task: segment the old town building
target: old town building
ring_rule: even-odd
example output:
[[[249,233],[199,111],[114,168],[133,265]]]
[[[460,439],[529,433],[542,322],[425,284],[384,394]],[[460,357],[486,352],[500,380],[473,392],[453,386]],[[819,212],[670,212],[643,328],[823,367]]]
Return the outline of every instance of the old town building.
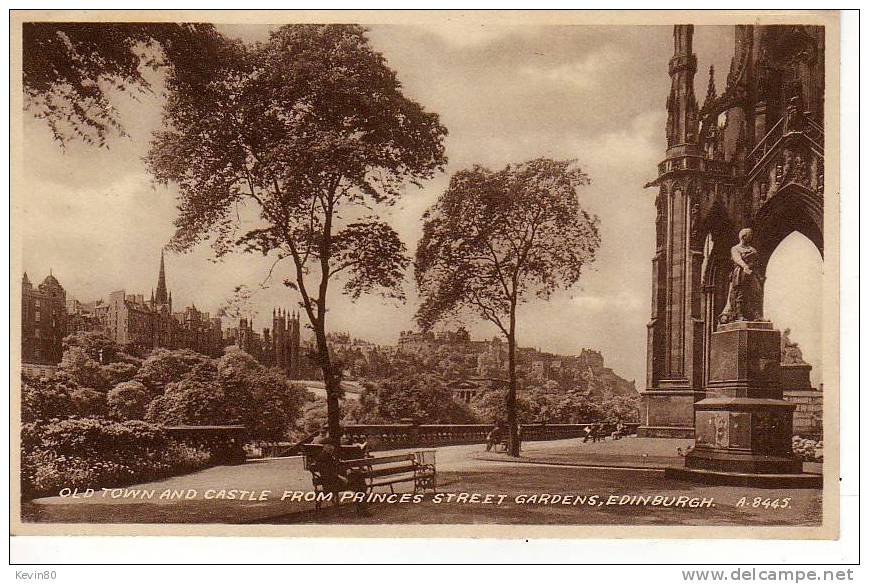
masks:
[[[164,257],[161,252],[160,265],[156,292],[152,291],[150,301],[140,294],[127,294],[124,289],[110,293],[104,310],[96,310],[96,319],[100,324],[101,330],[119,344],[131,346],[144,350],[151,348],[190,349],[206,355],[219,356],[223,353],[224,343],[221,320],[199,310],[193,305],[179,312],[173,312],[172,294],[167,289]]]
[[[124,289],[110,293],[107,300],[81,302],[68,296],[53,274],[49,276],[35,289],[25,273],[22,280],[22,361],[27,364],[57,365],[62,357],[62,340],[66,335],[81,331],[102,332],[116,343],[141,351],[157,348],[179,349],[187,348],[209,356],[221,356],[225,345],[221,319],[199,310],[193,305],[179,312],[173,312],[172,295],[167,288],[164,258],[161,254],[157,288],[148,301],[142,294],[127,294]]]
[[[58,364],[62,356],[62,340],[66,333],[66,292],[55,277],[51,273],[35,288],[25,272],[22,278],[22,300],[21,335],[22,363],[26,366],[50,366]]]
[[[281,368],[290,379],[301,379],[305,368],[302,356],[300,322],[298,313],[289,314],[283,309],[273,309],[272,328],[263,328],[261,333],[254,330],[252,320],[241,317],[238,328],[228,328],[223,336],[225,344],[235,345],[243,351],[251,355],[263,365]]]

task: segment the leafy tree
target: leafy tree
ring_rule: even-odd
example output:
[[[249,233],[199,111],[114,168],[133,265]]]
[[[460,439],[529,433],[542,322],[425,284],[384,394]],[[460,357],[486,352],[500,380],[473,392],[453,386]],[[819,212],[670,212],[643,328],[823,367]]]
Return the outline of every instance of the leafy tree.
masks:
[[[109,413],[116,418],[124,420],[140,420],[144,418],[148,404],[152,399],[146,387],[141,382],[135,381],[127,381],[118,384],[109,391],[106,397]]]
[[[516,407],[517,374],[516,351],[517,307],[533,294],[546,300],[556,289],[570,287],[578,281],[583,267],[594,260],[600,241],[597,218],[584,211],[578,202],[577,188],[588,183],[588,177],[570,161],[557,161],[541,158],[494,172],[479,166],[457,172],[451,179],[448,189],[424,215],[424,230],[415,258],[416,281],[423,300],[417,314],[418,321],[424,329],[462,310],[471,310],[497,327],[506,338],[508,349],[509,390],[507,397],[507,421],[510,431],[510,454],[518,456]]]
[[[59,367],[61,372],[67,374],[74,383],[80,387],[86,387],[98,390],[105,391],[109,388],[109,383],[99,363],[93,359],[81,347],[73,346],[64,352]]]
[[[132,380],[137,373],[138,369],[133,363],[115,362],[101,367],[101,373],[106,380],[109,386],[114,386],[118,384]]]
[[[145,418],[151,422],[167,424],[245,424],[250,438],[275,441],[282,439],[295,422],[304,396],[303,390],[292,384],[280,370],[265,368],[243,351],[231,351],[216,361],[207,360],[195,366],[179,381],[167,384],[164,394],[154,399],[148,406]]]
[[[167,384],[180,381],[198,366],[208,362],[210,358],[188,349],[177,350],[157,349],[144,361],[135,376],[135,380],[142,382],[153,397],[163,393]]]
[[[287,379],[284,373],[278,369],[271,369],[261,368],[253,378],[253,395],[255,408],[251,413],[250,419],[254,421],[252,437],[265,440],[276,441],[283,439],[288,436],[301,412],[301,406],[304,401],[304,390]]]
[[[217,370],[228,412],[236,411],[236,420],[246,425],[252,438],[257,439],[276,441],[285,437],[297,418],[305,395],[304,390],[291,382],[281,370],[275,368],[271,369],[264,367],[248,354],[241,351],[230,351],[219,360]]]
[[[326,400],[321,398],[315,398],[304,403],[302,410],[302,414],[301,419],[298,425],[302,435],[307,435],[320,429],[327,421],[327,407]]]
[[[403,418],[412,418],[422,423],[471,423],[476,421],[474,415],[466,405],[453,399],[451,391],[447,388],[442,379],[437,376],[429,374],[414,374],[385,380],[379,383],[377,390],[378,414],[381,419],[395,422]]]
[[[77,347],[84,351],[91,359],[101,364],[108,364],[117,361],[119,356],[123,353],[123,349],[111,339],[104,334],[99,332],[89,331],[78,331],[65,337],[62,342],[62,347],[64,352],[74,347]]]
[[[277,263],[288,258],[291,266],[284,284],[298,293],[316,339],[316,360],[326,383],[329,425],[334,436],[340,434],[340,372],[331,362],[327,340],[328,293],[335,277],[343,279],[343,292],[353,298],[376,290],[394,298],[403,299],[401,284],[408,258],[395,230],[372,214],[374,204],[392,204],[400,197],[405,183],[421,184],[445,164],[443,140],[446,133],[436,116],[403,95],[399,81],[382,56],[371,48],[363,28],[349,25],[287,25],[273,32],[268,42],[251,46],[226,44],[219,60],[207,60],[195,75],[177,67],[167,83],[170,96],[165,112],[166,130],[156,134],[147,161],[157,182],[177,184],[181,205],[171,246],[182,252],[209,238],[218,257],[235,249],[272,255]]]
[[[118,92],[131,92],[135,95],[152,90],[142,68],[156,69],[166,64],[181,69],[196,68],[219,48],[220,36],[211,25],[170,23],[129,23],[27,22],[22,25],[22,61],[25,108],[36,117],[46,121],[55,139],[62,145],[75,138],[90,144],[105,146],[107,137],[113,132],[126,136],[113,104],[111,94]]]
[[[503,422],[505,417],[507,392],[503,389],[494,389],[478,393],[471,402],[471,409],[481,422],[494,424],[498,422]],[[515,400],[517,415],[516,413],[517,422],[524,423],[530,423],[538,417],[528,400],[521,398]]]
[[[210,383],[206,383],[198,380],[186,379],[179,382],[171,383],[166,387],[165,393],[151,401],[148,407],[145,420],[149,422],[168,425],[179,424],[198,424],[203,425],[241,423],[225,410],[227,403],[221,386]]]
[[[41,379],[28,376],[23,376],[22,381],[21,415],[22,424],[42,422],[54,419],[64,419],[72,413],[72,405],[69,394],[69,389],[63,385],[51,379]]]
[[[607,393],[602,396],[593,398],[593,402],[601,414],[601,418],[613,420],[620,420],[624,422],[635,422],[639,420],[639,395],[614,395],[611,393]]]
[[[72,408],[72,413],[82,417],[97,417],[104,416],[107,412],[107,400],[106,393],[92,388],[83,387],[70,390],[69,394]]]
[[[357,401],[345,403],[345,415],[344,420],[352,423],[363,424],[368,423],[370,424],[383,422],[379,414],[379,407],[376,384],[369,382],[363,382],[363,389]]]
[[[555,423],[582,423],[601,420],[603,417],[597,405],[586,395],[581,391],[566,390],[548,385],[528,391],[528,401],[533,404],[536,417]]]

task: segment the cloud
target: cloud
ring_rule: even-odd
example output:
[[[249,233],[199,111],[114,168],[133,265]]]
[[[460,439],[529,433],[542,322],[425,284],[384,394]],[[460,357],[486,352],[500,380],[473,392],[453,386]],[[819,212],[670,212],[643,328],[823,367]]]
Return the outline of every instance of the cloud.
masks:
[[[480,22],[464,22],[460,20],[454,20],[443,24],[431,25],[419,28],[423,31],[434,34],[447,45],[458,48],[463,48],[486,45],[518,31],[516,27],[493,26]]]
[[[626,57],[612,47],[605,48],[588,54],[578,60],[564,63],[549,63],[538,65],[525,65],[519,69],[519,75],[526,78],[528,82],[533,83],[543,82],[561,87],[572,87],[582,90],[590,90],[600,86],[605,76],[610,75],[613,69],[622,65]]]
[[[580,309],[584,310],[597,312],[606,311],[633,311],[645,307],[646,304],[645,299],[638,294],[630,291],[623,290],[615,293],[602,295],[590,294],[580,294],[572,297],[570,302]]]

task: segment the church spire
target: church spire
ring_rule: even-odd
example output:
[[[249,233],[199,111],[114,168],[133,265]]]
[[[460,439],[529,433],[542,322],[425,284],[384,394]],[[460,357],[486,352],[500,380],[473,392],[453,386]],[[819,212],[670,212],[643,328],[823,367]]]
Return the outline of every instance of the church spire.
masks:
[[[164,253],[161,249],[161,254],[159,274],[155,300],[159,304],[167,304],[169,300],[166,283],[165,268],[164,257]]]

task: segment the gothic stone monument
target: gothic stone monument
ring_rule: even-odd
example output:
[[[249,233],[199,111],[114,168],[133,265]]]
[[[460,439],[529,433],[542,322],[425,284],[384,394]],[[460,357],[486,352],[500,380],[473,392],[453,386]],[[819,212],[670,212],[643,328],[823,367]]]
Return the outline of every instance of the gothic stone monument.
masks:
[[[693,438],[695,429],[695,403],[711,397],[706,390],[723,391],[727,399],[781,399],[780,390],[773,390],[780,369],[771,350],[779,333],[748,318],[717,329],[721,315],[735,310],[727,304],[733,263],[730,252],[740,227],[754,228],[755,264],[760,275],[778,244],[794,231],[804,234],[823,253],[824,85],[824,27],[779,25],[771,26],[736,25],[733,56],[723,92],[718,93],[712,68],[703,107],[699,107],[693,88],[698,59],[693,53],[693,25],[674,26],[674,54],[669,63],[671,90],[667,100],[666,157],[658,166],[658,176],[646,186],[657,186],[656,246],[653,260],[652,311],[647,330],[647,376],[641,409],[640,436]],[[697,424],[707,427],[710,418],[723,419],[705,406],[697,412]],[[753,411],[727,410],[736,424],[755,415]],[[762,310],[763,280],[745,293],[756,296]],[[742,438],[743,425],[726,428],[735,441]],[[773,424],[773,418],[759,416],[756,424]],[[730,372],[730,367],[738,377],[718,378]],[[721,356],[734,352],[732,361]]]

